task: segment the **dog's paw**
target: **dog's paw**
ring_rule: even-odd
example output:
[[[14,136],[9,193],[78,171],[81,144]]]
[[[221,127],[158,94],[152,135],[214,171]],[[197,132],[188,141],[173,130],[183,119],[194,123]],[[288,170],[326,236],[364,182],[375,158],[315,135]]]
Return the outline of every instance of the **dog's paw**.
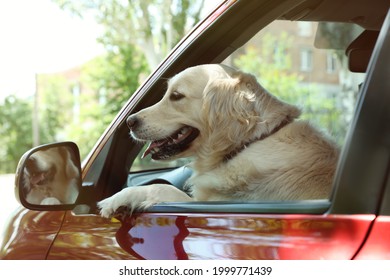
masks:
[[[153,186],[141,186],[139,187],[132,187],[126,188],[112,196],[101,201],[97,205],[100,211],[101,216],[106,217],[111,217],[118,209],[122,207],[126,207],[131,214],[135,209],[139,210],[143,210],[152,206],[159,202],[155,197],[150,195],[150,192],[153,188]]]
[[[174,187],[170,185],[162,184],[153,184],[155,185],[150,185],[126,188],[112,196],[97,203],[101,216],[106,217],[111,217],[120,207],[124,207],[128,208],[131,214],[135,209],[140,210],[145,210],[160,202],[189,201],[193,200],[188,195]]]
[[[62,203],[56,198],[54,197],[46,197],[48,198],[44,198],[41,202],[40,204],[43,205],[58,205]]]
[[[103,217],[108,218],[112,216],[115,212],[116,210],[114,207],[114,199],[113,197],[109,197],[97,203],[97,205],[100,210],[100,215]]]
[[[132,203],[131,198],[132,188],[126,188],[112,196],[101,201],[97,203],[98,208],[100,209],[100,213],[102,217],[110,218],[120,207],[128,207],[132,208]]]

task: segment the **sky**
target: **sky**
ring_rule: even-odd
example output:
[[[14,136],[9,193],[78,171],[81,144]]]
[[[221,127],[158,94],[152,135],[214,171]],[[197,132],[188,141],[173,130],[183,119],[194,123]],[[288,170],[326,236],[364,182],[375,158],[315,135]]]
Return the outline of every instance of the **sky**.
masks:
[[[47,73],[63,71],[79,65],[104,52],[103,47],[96,42],[100,29],[93,19],[81,19],[61,10],[57,5],[48,0],[0,0],[0,100],[8,95],[13,94],[23,97],[34,95],[35,73]]]

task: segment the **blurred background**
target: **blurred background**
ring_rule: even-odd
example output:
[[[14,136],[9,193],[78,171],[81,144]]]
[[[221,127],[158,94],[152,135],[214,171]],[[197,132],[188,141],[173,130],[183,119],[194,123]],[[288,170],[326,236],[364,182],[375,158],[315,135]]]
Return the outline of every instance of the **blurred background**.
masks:
[[[213,0],[133,0],[129,1],[117,0],[16,0],[0,2],[0,183],[0,234],[8,217],[18,205],[13,195],[14,173],[19,159],[26,151],[35,146],[52,142],[69,140],[78,144],[82,158],[89,152],[107,126],[139,85],[162,60],[174,46],[196,23],[213,9],[221,1]]]

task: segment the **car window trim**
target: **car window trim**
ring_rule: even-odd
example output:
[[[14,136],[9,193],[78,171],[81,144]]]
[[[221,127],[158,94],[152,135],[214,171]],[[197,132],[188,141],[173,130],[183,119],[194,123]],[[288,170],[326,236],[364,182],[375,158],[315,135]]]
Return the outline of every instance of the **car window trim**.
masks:
[[[237,213],[246,214],[244,213],[258,214],[323,214],[327,212],[331,205],[330,200],[305,200],[301,201],[253,201],[249,202],[235,201],[221,201],[199,202],[177,202],[161,203],[157,204],[146,211],[150,213],[167,213],[171,212],[178,213]]]
[[[390,102],[390,70],[388,66],[390,43],[390,9],[380,31],[380,32],[369,63],[367,73],[361,92],[351,127],[347,136],[347,141],[343,148],[336,174],[330,213],[335,214],[378,214],[381,200],[387,179],[390,160],[389,136]]]

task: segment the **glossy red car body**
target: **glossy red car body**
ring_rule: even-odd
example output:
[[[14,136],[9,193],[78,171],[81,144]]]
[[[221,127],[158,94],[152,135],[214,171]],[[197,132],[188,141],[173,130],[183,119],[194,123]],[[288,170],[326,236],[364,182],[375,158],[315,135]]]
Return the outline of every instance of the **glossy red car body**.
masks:
[[[193,214],[185,215],[169,214],[145,214],[128,217],[121,221],[114,218],[108,224],[106,219],[96,217],[92,215],[75,215],[70,212],[65,213],[53,212],[35,212],[24,209],[16,216],[21,219],[19,224],[14,224],[19,234],[8,240],[11,245],[7,249],[7,258],[12,259],[157,259],[352,259],[358,251],[372,224],[379,224],[378,233],[382,235],[384,224],[389,231],[389,219],[374,222],[375,215],[254,215],[250,218],[246,215],[217,215]],[[366,251],[372,252],[375,247],[375,252],[382,250],[381,257],[389,257],[390,240],[377,236],[364,247],[358,258],[365,258]],[[46,230],[37,232],[36,228],[43,228]]]
[[[389,160],[390,156],[389,129],[389,70],[390,47],[389,15],[384,24],[370,65],[368,79],[351,130],[347,147],[343,153],[335,183],[336,187],[331,201],[307,202],[288,204],[272,204],[239,206],[235,205],[193,204],[186,205],[178,204],[157,206],[147,213],[120,216],[110,219],[101,218],[92,206],[99,200],[116,192],[117,181],[124,181],[127,175],[115,171],[120,169],[111,161],[120,162],[123,149],[132,149],[127,142],[121,142],[127,132],[124,124],[126,116],[138,106],[145,107],[159,98],[146,101],[144,95],[162,87],[156,82],[162,75],[167,76],[190,65],[221,60],[218,54],[224,52],[230,44],[203,43],[204,37],[217,41],[228,34],[240,41],[247,31],[242,26],[268,22],[282,14],[288,19],[295,18],[289,14],[294,9],[308,14],[311,20],[348,20],[348,16],[343,18],[342,13],[367,13],[367,17],[380,10],[385,14],[390,5],[388,1],[345,1],[342,8],[337,0],[321,1],[245,1],[227,1],[188,35],[176,48],[130,100],[105,133],[83,166],[83,188],[79,199],[93,208],[88,212],[71,211],[71,206],[30,210],[23,207],[15,214],[8,227],[0,253],[0,259],[390,259],[390,211]],[[258,12],[262,6],[269,8],[269,12]],[[360,153],[352,153],[356,143]],[[378,97],[369,92],[379,92]],[[212,37],[214,30],[220,31]],[[337,12],[334,7],[340,8]]]

